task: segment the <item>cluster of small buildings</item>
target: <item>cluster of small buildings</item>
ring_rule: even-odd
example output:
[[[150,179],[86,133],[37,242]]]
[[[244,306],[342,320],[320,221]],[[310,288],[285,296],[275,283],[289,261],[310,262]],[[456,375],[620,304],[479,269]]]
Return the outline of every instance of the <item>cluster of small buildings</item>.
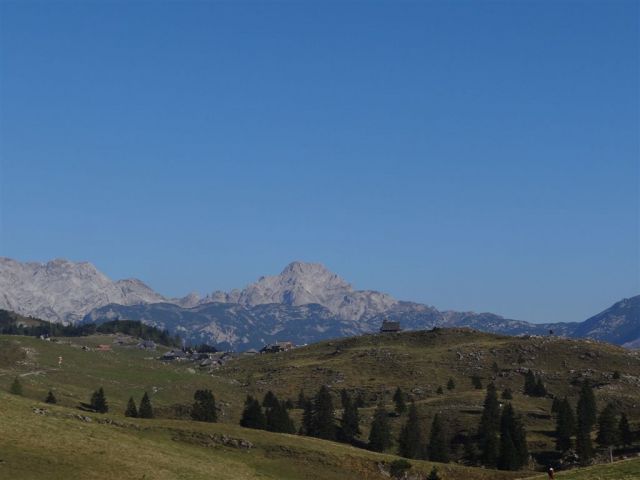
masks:
[[[220,352],[206,353],[194,352],[190,350],[172,350],[163,354],[160,358],[160,360],[170,362],[170,361],[189,362],[197,363],[200,368],[205,368],[214,369],[226,364],[229,360],[233,358],[233,354],[229,352]]]

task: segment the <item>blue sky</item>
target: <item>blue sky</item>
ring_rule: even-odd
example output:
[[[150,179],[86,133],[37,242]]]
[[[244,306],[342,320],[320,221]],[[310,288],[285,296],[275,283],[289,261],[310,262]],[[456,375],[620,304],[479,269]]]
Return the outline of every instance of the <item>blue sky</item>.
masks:
[[[636,1],[434,2],[0,2],[0,255],[23,260],[45,260],[57,257],[90,261],[112,278],[139,277],[167,296],[240,287],[262,275],[277,273],[292,259],[322,262],[359,288],[376,289],[443,309],[489,311],[528,321],[582,320],[621,298],[640,293],[639,58],[639,5]]]

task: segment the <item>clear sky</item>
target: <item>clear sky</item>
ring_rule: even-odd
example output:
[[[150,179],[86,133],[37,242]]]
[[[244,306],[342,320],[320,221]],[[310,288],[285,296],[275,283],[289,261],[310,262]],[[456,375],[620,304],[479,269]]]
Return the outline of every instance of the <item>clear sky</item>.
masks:
[[[640,293],[639,2],[628,1],[264,2],[39,2],[0,1],[1,52],[0,101],[0,256],[42,261],[57,257],[90,261],[113,278],[138,277],[167,296],[241,287],[262,275],[275,274],[293,259],[321,262],[360,288],[383,290],[399,298],[429,303],[439,308],[488,311],[528,321],[580,321],[622,298]]]

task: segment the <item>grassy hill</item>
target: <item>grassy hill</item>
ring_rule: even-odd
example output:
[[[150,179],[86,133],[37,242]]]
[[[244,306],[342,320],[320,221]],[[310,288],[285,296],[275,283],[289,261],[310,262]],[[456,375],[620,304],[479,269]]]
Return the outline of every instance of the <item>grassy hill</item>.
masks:
[[[475,430],[485,392],[472,387],[470,376],[479,375],[484,385],[493,380],[501,391],[510,387],[514,392],[513,406],[524,415],[531,450],[536,454],[552,448],[551,399],[522,396],[523,372],[530,368],[541,375],[550,393],[575,400],[578,382],[587,377],[594,382],[599,407],[611,401],[625,409],[635,430],[640,420],[640,354],[607,344],[554,338],[514,338],[455,329],[367,336],[323,342],[283,353],[241,357],[210,373],[192,363],[164,363],[156,360],[163,350],[152,352],[135,348],[135,342],[113,343],[122,336],[108,335],[58,339],[56,343],[23,336],[0,336],[0,391],[5,393],[16,375],[24,386],[23,398],[0,393],[0,414],[3,432],[0,436],[0,472],[12,472],[7,478],[41,478],[44,470],[56,473],[49,478],[95,478],[127,471],[127,478],[213,478],[279,478],[313,478],[322,479],[383,478],[378,464],[397,458],[330,442],[307,438],[243,429],[237,425],[246,394],[262,395],[272,389],[280,398],[295,398],[301,388],[310,395],[323,383],[336,393],[342,388],[364,395],[368,406],[361,411],[365,439],[375,403],[382,400],[392,409],[391,398],[397,385],[416,399],[426,431],[435,412],[443,414],[452,433]],[[173,405],[190,405],[195,389],[211,388],[221,409],[219,424],[205,424],[178,419]],[[450,464],[440,466],[444,479],[525,478],[526,472],[513,474]],[[107,416],[90,414],[92,422],[79,421],[76,406],[100,386],[104,387],[111,410]],[[121,414],[130,395],[138,400],[147,390],[161,419],[132,421]],[[221,444],[220,435],[251,442],[255,447],[247,451]],[[52,388],[60,404],[52,407],[41,402]],[[411,461],[416,470],[430,471],[428,462]],[[391,419],[395,435],[405,419]],[[457,386],[451,391],[445,387],[451,377]],[[34,414],[33,408],[46,408],[47,415]],[[99,344],[111,345],[111,351],[97,350]],[[299,425],[300,410],[293,410],[293,417]],[[640,467],[637,461],[619,469]],[[435,393],[440,385],[445,390],[442,395]],[[616,370],[621,378],[613,379]]]

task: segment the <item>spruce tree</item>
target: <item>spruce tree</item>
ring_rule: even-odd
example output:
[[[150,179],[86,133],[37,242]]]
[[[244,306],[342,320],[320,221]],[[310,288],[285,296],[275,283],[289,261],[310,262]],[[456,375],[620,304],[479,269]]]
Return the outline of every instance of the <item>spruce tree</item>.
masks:
[[[556,426],[555,432],[556,440],[556,449],[561,452],[565,452],[571,449],[572,444],[571,442],[571,438],[575,431],[575,419],[573,414],[573,410],[566,396],[562,401],[559,401],[559,406],[557,407]]]
[[[274,407],[278,402],[277,398],[273,392],[269,390],[265,395],[262,404],[262,406],[266,409]]]
[[[424,438],[419,419],[416,404],[412,401],[410,405],[407,420],[401,431],[398,442],[399,446],[399,455],[408,458],[419,459],[424,457]]]
[[[192,406],[191,416],[193,420],[205,422],[217,422],[217,412],[215,398],[210,390],[206,389],[198,390],[194,393],[194,402]]]
[[[334,409],[331,394],[327,386],[323,385],[319,390],[314,400],[313,407],[313,426],[314,436],[329,440],[336,440],[336,428],[334,418]]]
[[[560,408],[561,402],[561,401],[558,397],[554,397],[552,402],[551,411],[552,414],[558,414]]]
[[[358,392],[358,393],[356,397],[355,403],[358,408],[363,408],[367,405],[366,404],[363,392]]]
[[[455,380],[454,382],[453,378],[450,378],[447,383],[447,388],[448,390],[452,390],[455,389]]]
[[[266,421],[266,427],[269,431],[281,433],[294,433],[295,429],[284,402],[281,402],[276,399],[276,400],[272,407],[266,409],[265,415]]]
[[[619,444],[623,446],[630,446],[633,442],[633,434],[630,428],[629,422],[626,414],[623,412],[620,419],[618,426],[618,432]]]
[[[429,440],[428,449],[429,460],[438,462],[449,463],[449,447],[444,427],[440,416],[436,414],[432,422]]]
[[[57,400],[52,391],[50,390],[48,393],[47,397],[45,399],[45,403],[52,404],[56,404],[57,402]]]
[[[395,404],[395,409],[396,413],[400,415],[406,412],[407,408],[405,400],[405,396],[400,387],[397,387],[393,397],[393,400]]]
[[[340,433],[341,440],[349,443],[353,441],[356,436],[360,435],[359,420],[360,422],[358,409],[354,401],[352,401],[350,396],[345,389],[345,394],[342,399],[343,403],[343,412],[341,420]]]
[[[595,398],[592,387],[586,379],[581,388],[577,409],[576,451],[582,463],[587,463],[592,458],[594,453],[591,438],[591,432],[596,421],[597,410]]]
[[[442,395],[444,392],[442,386],[439,386],[436,392],[437,394]]]
[[[526,443],[526,435],[521,420],[517,416],[512,405],[509,403],[503,409],[500,424],[500,450],[498,462],[498,467],[503,470],[517,470],[527,463],[528,456],[528,451]]]
[[[535,396],[536,388],[536,379],[534,374],[532,370],[528,370],[525,375],[523,393],[529,396]]]
[[[368,445],[371,450],[381,452],[387,449],[391,444],[391,436],[388,418],[388,414],[383,404],[380,402],[374,413],[374,417],[371,425]]]
[[[513,399],[513,393],[511,389],[509,388],[505,388],[502,393],[501,396],[502,399],[509,400]]]
[[[90,402],[90,408],[98,413],[108,413],[108,404],[102,387],[100,387],[99,390],[95,391],[92,395]]]
[[[10,393],[16,395],[21,395],[23,394],[23,390],[22,385],[18,377],[15,377],[13,382],[10,388]]]
[[[146,391],[141,400],[140,405],[138,411],[138,417],[141,418],[149,418],[147,419],[153,418],[153,411],[149,396]]]
[[[596,440],[601,447],[609,447],[619,444],[619,439],[618,420],[616,414],[616,410],[613,404],[609,403],[601,412],[598,418],[598,431]]]
[[[314,420],[313,403],[311,399],[306,399],[303,409],[302,422],[301,428],[300,430],[302,434],[309,436],[316,436],[314,424]]]
[[[246,428],[260,429],[262,430],[266,429],[266,419],[259,401],[253,397],[249,395],[246,399],[240,423],[240,425]]]
[[[303,390],[301,389],[298,395],[297,405],[295,406],[300,409],[304,409],[307,400],[306,398]]]
[[[137,408],[134,400],[131,396],[128,401],[127,406],[125,412],[125,416],[134,418],[138,416]]]
[[[537,377],[534,393],[535,396],[542,397],[546,396],[547,392],[546,387],[545,387],[541,377]]]
[[[500,423],[500,408],[495,385],[492,383],[487,386],[487,393],[484,402],[484,406],[478,429],[479,446],[481,453],[480,459],[482,464],[488,467],[494,467],[497,465],[498,449],[498,434]]]
[[[471,382],[473,387],[476,389],[481,389],[483,388],[481,378],[477,375],[473,375],[471,378]]]

